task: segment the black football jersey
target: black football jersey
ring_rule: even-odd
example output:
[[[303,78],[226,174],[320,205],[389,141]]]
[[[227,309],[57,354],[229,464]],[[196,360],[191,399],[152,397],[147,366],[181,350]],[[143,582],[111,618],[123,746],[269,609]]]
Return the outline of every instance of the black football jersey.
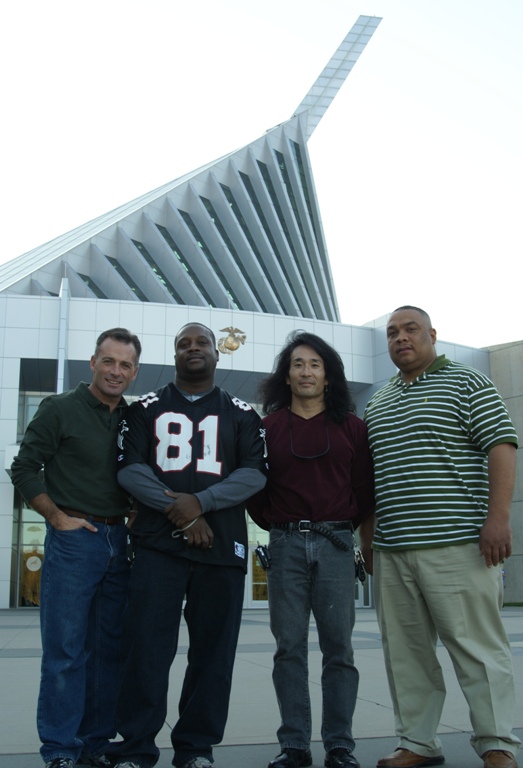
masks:
[[[161,482],[173,491],[194,494],[226,479],[237,468],[252,468],[264,472],[264,444],[259,416],[249,405],[216,386],[206,395],[192,402],[182,395],[173,384],[169,383],[161,389],[143,396],[129,406],[120,428],[119,469],[141,462],[149,465]],[[133,525],[132,532],[137,544],[208,563],[239,566],[247,570],[248,551],[244,504],[205,513],[205,518],[214,533],[213,549],[203,550],[188,546],[181,536],[173,536],[177,529],[161,512],[140,503],[137,517]]]

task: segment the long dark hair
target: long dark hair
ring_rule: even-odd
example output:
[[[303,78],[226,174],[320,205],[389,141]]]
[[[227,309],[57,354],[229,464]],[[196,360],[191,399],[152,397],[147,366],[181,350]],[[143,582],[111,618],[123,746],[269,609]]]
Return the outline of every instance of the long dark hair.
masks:
[[[345,376],[344,365],[338,352],[320,337],[302,330],[295,330],[287,338],[286,343],[276,358],[272,373],[259,383],[259,400],[265,414],[284,408],[289,407],[291,403],[291,392],[286,380],[289,373],[292,352],[297,347],[303,345],[311,347],[323,360],[326,376],[329,383],[324,396],[326,414],[333,422],[342,423],[348,414],[355,411],[355,406],[352,400]]]

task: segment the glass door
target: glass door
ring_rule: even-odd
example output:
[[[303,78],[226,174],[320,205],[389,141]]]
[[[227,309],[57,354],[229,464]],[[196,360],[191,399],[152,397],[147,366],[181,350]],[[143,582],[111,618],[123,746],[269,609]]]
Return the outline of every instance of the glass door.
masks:
[[[258,544],[268,544],[269,538],[269,532],[258,527],[253,521],[248,518],[249,557],[245,599],[244,604],[245,608],[268,608],[267,580],[267,574],[261,567],[256,556],[255,549]]]
[[[38,607],[40,603],[40,585],[41,571],[44,555],[44,543],[46,530],[44,519],[36,512],[23,504],[21,518],[19,524],[18,551],[18,590],[16,605],[20,607]]]

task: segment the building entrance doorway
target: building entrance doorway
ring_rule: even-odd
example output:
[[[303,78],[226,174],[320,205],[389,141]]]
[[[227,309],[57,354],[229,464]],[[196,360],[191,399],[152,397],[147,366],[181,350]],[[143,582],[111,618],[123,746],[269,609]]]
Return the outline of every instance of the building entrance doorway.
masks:
[[[44,543],[46,531],[44,519],[36,512],[22,503],[20,507],[17,530],[18,545],[16,549],[16,569],[14,605],[18,607],[40,607],[40,583],[44,554]]]

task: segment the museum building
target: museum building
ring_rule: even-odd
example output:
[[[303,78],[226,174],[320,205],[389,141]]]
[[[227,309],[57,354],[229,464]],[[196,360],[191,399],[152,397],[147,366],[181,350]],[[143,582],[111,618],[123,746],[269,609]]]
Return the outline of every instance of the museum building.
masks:
[[[371,394],[394,373],[385,338],[386,317],[360,327],[341,323],[306,143],[380,23],[378,17],[360,16],[291,118],[266,132],[253,142],[0,266],[0,450],[5,471],[0,476],[0,608],[38,606],[45,527],[43,519],[23,502],[10,483],[9,470],[26,427],[43,397],[75,387],[81,381],[90,381],[89,359],[100,331],[122,325],[138,335],[144,347],[139,374],[126,396],[131,399],[165,384],[173,377],[174,334],[186,322],[200,322],[214,330],[221,353],[215,383],[256,407],[257,381],[268,373],[289,332],[299,328],[320,335],[339,350],[360,416]],[[520,435],[523,431],[523,374],[523,346],[523,342],[486,349],[476,349],[438,341],[438,352],[490,374],[506,401]],[[256,562],[254,548],[268,536],[249,521],[250,558],[245,607],[267,606],[265,575]],[[506,599],[515,602],[523,598],[523,524],[516,525],[514,555],[506,566]],[[357,605],[371,605],[369,580],[358,586]],[[521,481],[514,497],[514,519],[521,520],[522,502]]]

